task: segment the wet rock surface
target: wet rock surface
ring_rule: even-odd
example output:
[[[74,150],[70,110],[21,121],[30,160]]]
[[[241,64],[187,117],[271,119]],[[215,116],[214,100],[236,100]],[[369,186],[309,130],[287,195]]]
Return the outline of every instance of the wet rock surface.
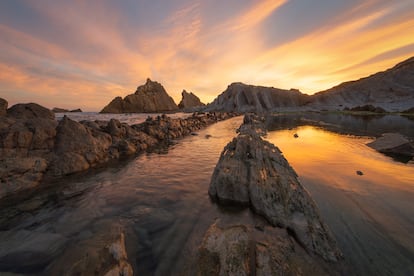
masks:
[[[414,158],[414,143],[402,135],[398,133],[385,133],[380,137],[379,137],[374,141],[366,145],[382,153],[393,156],[400,156],[407,157],[409,161],[409,159]]]
[[[238,224],[234,223],[225,223],[219,220],[209,227],[200,246],[197,262],[197,275],[339,275],[339,271],[337,271],[327,264],[317,258],[310,257],[306,251],[302,248],[282,229],[269,226],[265,226],[260,230],[249,225]]]
[[[322,274],[314,264],[337,262],[341,260],[342,255],[328,227],[321,219],[316,205],[308,193],[300,183],[294,170],[290,166],[277,147],[261,138],[265,133],[264,126],[258,117],[251,115],[245,115],[244,122],[239,131],[239,135],[224,148],[213,174],[208,194],[221,206],[248,206],[252,212],[265,218],[267,222],[254,228],[246,224],[242,225],[226,224],[222,227],[212,225],[205,235],[200,251],[200,275],[249,275],[256,273],[260,275],[299,274],[305,271],[311,272],[314,267],[313,276]],[[303,252],[299,254],[295,247],[302,248]],[[262,238],[256,238],[258,232],[262,232]]]
[[[57,123],[53,112],[36,104],[18,104],[7,110],[7,116],[0,117],[0,198],[12,193],[39,185],[46,176],[59,177],[73,173],[80,172],[118,158],[130,156],[159,146],[168,146],[173,140],[187,135],[208,125],[231,117],[236,114],[220,113],[196,113],[185,119],[171,119],[165,115],[154,118],[149,117],[145,123],[130,126],[115,119],[108,121],[88,121],[76,122],[65,116]]]

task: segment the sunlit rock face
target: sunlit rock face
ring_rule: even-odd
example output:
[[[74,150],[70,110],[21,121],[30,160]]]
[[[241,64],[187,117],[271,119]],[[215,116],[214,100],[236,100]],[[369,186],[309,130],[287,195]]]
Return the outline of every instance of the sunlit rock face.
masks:
[[[384,108],[390,111],[396,110],[402,111],[414,106],[414,56],[383,72],[380,72],[365,78],[355,81],[346,82],[327,90],[318,93],[312,96],[312,101],[308,106],[334,108],[340,106],[352,107],[370,104]]]
[[[199,98],[193,93],[192,92],[188,92],[185,90],[183,90],[182,93],[182,98],[178,106],[181,109],[187,109],[191,108],[204,106],[205,104],[201,102]]]
[[[264,217],[271,225],[287,229],[307,251],[314,253],[329,261],[337,261],[341,254],[329,229],[322,221],[317,208],[311,197],[298,180],[295,172],[277,147],[261,138],[264,127],[253,117],[246,115],[244,122],[240,129],[240,134],[224,148],[213,174],[209,190],[209,195],[221,205],[236,204],[248,206],[256,213]]]
[[[309,96],[302,93],[296,89],[286,90],[268,87],[248,85],[241,83],[233,83],[228,86],[226,90],[217,97],[212,103],[207,106],[207,110],[229,111],[244,112],[256,112],[258,113],[272,111],[276,111],[280,108],[292,108],[301,106],[307,102]]]
[[[178,109],[178,107],[175,103],[173,99],[169,96],[164,88],[160,83],[147,79],[146,83],[138,87],[135,93],[127,96],[123,100],[121,97],[117,97],[110,102],[106,107],[104,107],[101,113],[147,113],[156,112],[173,111]]]

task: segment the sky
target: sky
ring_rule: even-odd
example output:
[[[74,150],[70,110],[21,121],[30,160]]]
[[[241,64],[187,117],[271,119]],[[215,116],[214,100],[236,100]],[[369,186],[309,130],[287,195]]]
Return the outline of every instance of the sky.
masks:
[[[118,0],[1,0],[0,7],[0,97],[6,99],[10,105],[18,103],[35,102],[49,108],[58,107],[70,109],[80,108],[86,111],[99,111],[116,96],[125,96],[132,93],[149,78],[161,83],[178,104],[183,88],[194,93],[205,103],[210,102],[232,82],[269,86],[286,89],[295,88],[310,94],[329,88],[342,82],[357,79],[389,68],[414,55],[414,0],[391,1],[387,0],[225,0]]]

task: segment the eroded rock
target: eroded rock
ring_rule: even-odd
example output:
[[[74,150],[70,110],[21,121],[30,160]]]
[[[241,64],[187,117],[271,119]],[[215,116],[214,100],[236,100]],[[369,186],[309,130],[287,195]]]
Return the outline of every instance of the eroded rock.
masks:
[[[201,102],[199,98],[193,93],[192,92],[188,92],[185,90],[183,90],[182,93],[182,98],[178,106],[181,109],[190,109],[192,108],[205,106],[205,104]]]
[[[254,120],[247,115],[240,129],[240,134],[224,148],[213,174],[209,190],[209,195],[220,204],[239,204],[248,206],[256,213],[265,217],[271,225],[287,229],[310,252],[316,253],[326,260],[335,261],[339,259],[341,254],[330,231],[320,218],[316,205],[308,193],[300,183],[295,172],[277,147],[261,138],[263,132],[260,122]]]
[[[410,141],[402,135],[398,133],[385,133],[374,141],[366,145],[380,152],[385,154],[398,155],[410,157],[414,157],[414,143]]]

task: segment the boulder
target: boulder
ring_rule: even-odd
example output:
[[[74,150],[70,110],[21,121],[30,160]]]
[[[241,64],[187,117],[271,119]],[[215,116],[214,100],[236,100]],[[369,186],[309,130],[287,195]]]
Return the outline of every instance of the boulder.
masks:
[[[7,112],[8,102],[4,99],[0,98],[0,116],[5,116]]]
[[[77,241],[68,245],[64,252],[50,264],[46,271],[46,275],[105,275],[110,276],[114,275],[133,276],[133,268],[129,262],[125,246],[125,238],[122,227],[120,225],[105,221],[97,223],[91,227],[92,236],[85,238],[81,238]]]
[[[308,251],[316,254],[329,261],[335,261],[339,259],[341,254],[331,233],[327,226],[322,222],[316,205],[308,193],[298,180],[295,172],[277,147],[261,138],[264,128],[260,122],[251,117],[246,116],[238,136],[225,147],[214,170],[209,189],[209,195],[220,204],[226,205],[231,204],[236,204],[248,206],[256,213],[264,217],[271,225],[287,229]]]
[[[414,143],[410,141],[402,135],[398,133],[385,133],[374,141],[366,145],[382,153],[387,154],[401,155],[403,156],[414,157]]]
[[[26,104],[17,104],[11,107],[7,110],[7,115],[14,118],[19,119],[25,119],[40,118],[53,120],[56,118],[55,117],[54,113],[50,110],[46,108],[35,103],[30,103]]]
[[[182,93],[182,98],[178,106],[181,109],[187,109],[197,107],[204,106],[205,104],[201,102],[199,98],[194,94],[192,92],[188,92],[185,90],[183,90]]]
[[[151,81],[150,79],[147,79],[146,83],[138,87],[135,93],[127,96],[123,100],[121,97],[117,97],[108,104],[100,113],[149,113],[169,111],[173,111],[178,109],[178,108],[174,101],[167,93],[164,88],[160,83]]]
[[[52,164],[52,170],[55,175],[63,175],[84,170],[97,164],[105,162],[109,159],[109,149],[112,143],[112,139],[109,134],[86,127],[80,123],[72,120],[65,115],[60,122],[57,128],[56,140],[54,150],[56,156],[54,161]]]
[[[199,249],[196,264],[197,275],[304,275],[340,275],[334,270],[330,268],[329,272],[324,269],[324,264],[317,258],[310,258],[306,252],[283,230],[271,227],[266,227],[261,231],[249,225],[223,223],[223,225],[219,225],[220,220],[209,227],[204,236],[203,240]]]

